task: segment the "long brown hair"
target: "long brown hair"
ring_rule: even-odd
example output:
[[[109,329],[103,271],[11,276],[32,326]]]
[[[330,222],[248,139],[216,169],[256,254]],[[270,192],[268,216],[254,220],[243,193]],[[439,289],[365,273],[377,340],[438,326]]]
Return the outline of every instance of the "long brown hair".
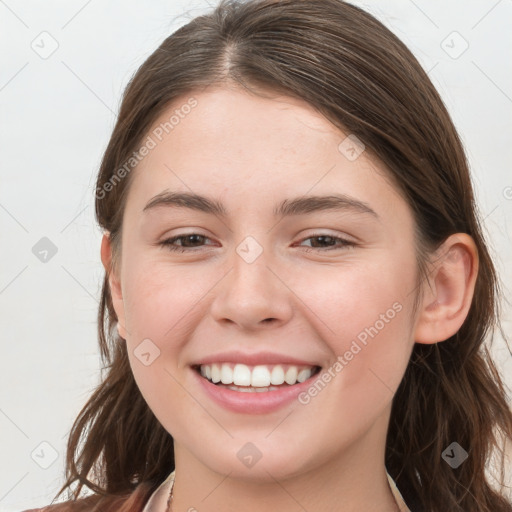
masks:
[[[483,236],[463,146],[441,98],[415,57],[391,31],[364,10],[340,0],[222,0],[210,14],[199,16],[169,36],[135,73],[124,92],[119,115],[103,158],[96,183],[96,214],[99,225],[111,235],[115,265],[120,257],[120,239],[125,201],[133,172],[118,173],[143,142],[155,120],[178,98],[213,84],[233,82],[253,91],[277,91],[306,101],[342,130],[356,135],[383,164],[413,210],[417,231],[418,267],[425,278],[428,255],[453,233],[468,233],[476,243],[479,259],[479,272],[470,311],[460,330],[446,341],[432,345],[415,344],[407,370],[394,398],[386,446],[386,467],[408,501],[416,498],[425,512],[512,512],[512,506],[486,474],[493,454],[499,454],[500,482],[504,481],[505,453],[501,441],[512,439],[512,419],[504,386],[485,345],[499,327],[499,282]],[[55,506],[55,510],[140,511],[150,495],[174,468],[172,436],[160,425],[137,388],[128,360],[126,347],[115,330],[116,317],[105,273],[98,316],[99,344],[106,374],[76,419],[68,438],[66,480],[56,498],[67,488],[69,501]],[[454,470],[442,458],[442,452],[455,441],[470,454],[464,463]],[[94,493],[89,497],[79,498],[84,485]]]

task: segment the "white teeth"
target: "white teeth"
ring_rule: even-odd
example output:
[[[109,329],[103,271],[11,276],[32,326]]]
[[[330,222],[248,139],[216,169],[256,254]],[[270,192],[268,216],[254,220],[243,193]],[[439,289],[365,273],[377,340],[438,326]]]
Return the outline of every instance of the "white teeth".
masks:
[[[302,370],[298,372],[297,381],[300,383],[304,382],[306,380],[310,377],[312,372],[311,371],[310,369],[302,369]],[[208,370],[207,372],[207,378],[208,376]]]
[[[213,383],[217,383],[220,382],[221,378],[221,373],[220,368],[217,364],[213,364],[211,367],[211,381],[212,379]]]
[[[251,393],[258,392],[264,392],[271,391],[279,389],[279,388],[275,386],[263,387],[259,388],[253,387],[241,387],[233,385],[229,385],[228,388],[235,391]]]
[[[285,375],[285,382],[290,385],[295,384],[295,383],[297,379],[298,371],[297,367],[291,366],[290,366],[286,372]]]
[[[202,376],[216,384],[221,383],[231,388],[235,388],[240,391],[248,391],[252,388],[257,388],[256,391],[265,391],[284,384],[292,385],[303,382],[311,377],[315,367],[300,367],[292,365],[278,365],[272,366],[262,365],[250,366],[243,364],[221,363],[216,363],[200,366],[200,372]],[[238,388],[245,387],[246,389]]]
[[[269,370],[266,366],[261,365],[259,366],[255,366],[252,371],[251,382],[251,386],[260,388],[261,387],[268,387],[271,382],[271,376]]]
[[[282,366],[278,365],[272,369],[272,371],[270,381],[272,385],[280,385],[284,383],[285,377],[284,371]]]
[[[250,369],[246,365],[240,364],[236,364],[233,371],[233,378],[232,382],[238,386],[251,386],[251,373]]]
[[[229,384],[233,383],[233,371],[231,367],[229,365],[223,364],[221,367],[221,382],[224,384]]]

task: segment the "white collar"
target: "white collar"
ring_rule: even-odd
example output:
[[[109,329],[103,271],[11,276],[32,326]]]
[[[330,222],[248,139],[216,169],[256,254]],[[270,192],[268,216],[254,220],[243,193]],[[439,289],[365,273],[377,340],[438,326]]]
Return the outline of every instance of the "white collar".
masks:
[[[160,512],[164,511],[167,504],[167,502],[175,476],[175,471],[172,471],[164,481],[160,485],[154,492],[150,497],[144,508],[142,512]]]

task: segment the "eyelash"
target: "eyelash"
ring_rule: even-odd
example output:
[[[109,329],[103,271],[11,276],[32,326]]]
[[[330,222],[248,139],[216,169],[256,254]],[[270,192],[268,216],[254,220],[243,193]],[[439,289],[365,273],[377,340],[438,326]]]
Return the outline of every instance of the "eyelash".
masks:
[[[196,248],[185,248],[173,245],[178,240],[194,236],[198,236],[207,239],[209,238],[198,233],[189,233],[191,234],[179,235],[162,241],[159,245],[165,247],[170,251],[183,253],[186,252],[197,252]],[[324,234],[315,234],[300,241],[303,242],[310,239],[319,238],[329,238],[337,242],[341,242],[342,246],[339,249],[355,247],[357,244],[348,240],[335,236]],[[305,248],[305,252],[318,251],[322,252],[336,249],[336,247],[317,248],[313,248]]]

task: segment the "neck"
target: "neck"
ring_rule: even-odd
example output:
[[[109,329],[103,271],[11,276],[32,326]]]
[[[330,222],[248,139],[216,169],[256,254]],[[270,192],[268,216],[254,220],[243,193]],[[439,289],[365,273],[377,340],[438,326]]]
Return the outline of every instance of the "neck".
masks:
[[[185,447],[175,442],[176,478],[174,485],[172,511],[226,512],[236,510],[247,512],[295,512],[302,509],[311,512],[358,512],[362,510],[378,510],[382,512],[397,512],[398,508],[388,484],[384,462],[385,436],[387,429],[375,424],[364,437],[336,454],[329,454],[330,458],[312,468],[312,464],[301,466],[299,460],[294,471],[285,471],[286,477],[277,476],[284,469],[279,466],[265,466],[257,464],[247,472],[238,474],[232,468],[225,471],[215,471],[200,461]]]

